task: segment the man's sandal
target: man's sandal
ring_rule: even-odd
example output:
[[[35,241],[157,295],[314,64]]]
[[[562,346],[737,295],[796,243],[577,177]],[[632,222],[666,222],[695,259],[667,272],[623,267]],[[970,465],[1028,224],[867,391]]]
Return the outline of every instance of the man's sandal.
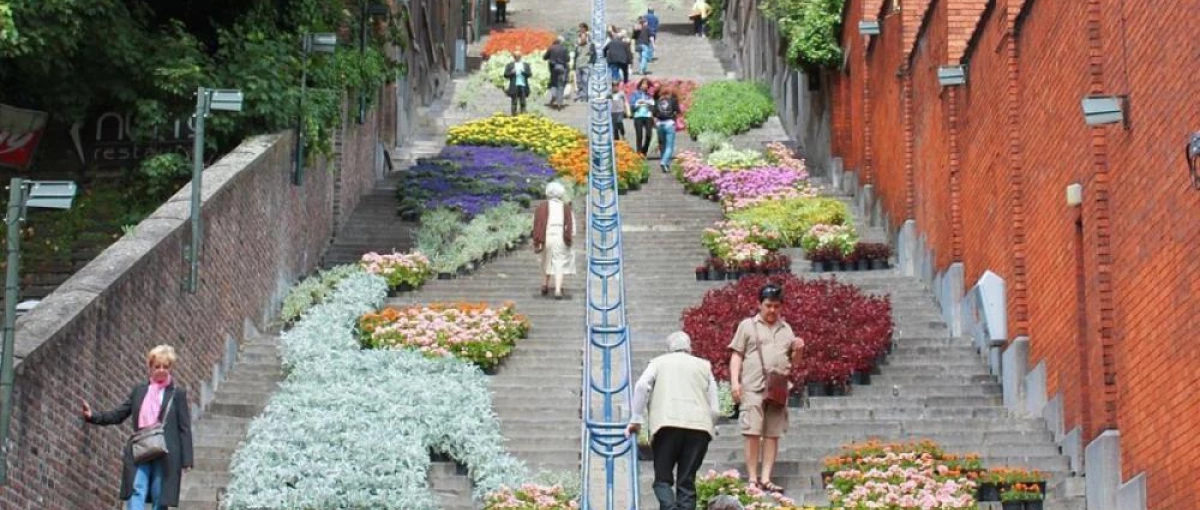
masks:
[[[773,493],[777,493],[781,494],[784,492],[784,488],[780,486],[768,481],[769,482],[759,482],[757,485],[761,490]]]

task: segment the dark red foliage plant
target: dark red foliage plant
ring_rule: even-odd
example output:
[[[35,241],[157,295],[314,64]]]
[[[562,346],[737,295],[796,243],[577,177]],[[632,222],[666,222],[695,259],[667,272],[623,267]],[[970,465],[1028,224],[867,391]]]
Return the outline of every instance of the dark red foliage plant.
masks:
[[[694,354],[712,362],[714,374],[719,380],[729,380],[730,342],[739,322],[758,313],[758,291],[770,281],[784,287],[783,317],[806,345],[802,362],[793,368],[791,378],[798,392],[806,382],[845,382],[855,370],[867,370],[887,348],[893,331],[890,297],[866,294],[855,286],[830,279],[802,279],[790,274],[767,276],[756,275],[743,278],[726,286],[709,290],[699,305],[685,310],[682,319],[684,331],[690,335]]]

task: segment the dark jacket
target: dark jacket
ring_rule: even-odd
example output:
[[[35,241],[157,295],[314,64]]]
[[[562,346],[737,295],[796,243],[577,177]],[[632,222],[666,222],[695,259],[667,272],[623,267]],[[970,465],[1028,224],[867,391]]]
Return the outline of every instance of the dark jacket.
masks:
[[[509,63],[505,68],[504,75],[509,81],[506,93],[509,96],[523,95],[527,96],[529,93],[529,84],[532,79],[532,72],[531,68],[527,62],[522,61]],[[516,77],[518,72],[525,76],[526,84],[524,90],[518,90],[516,83]],[[520,63],[521,68],[518,70],[515,66]]]
[[[614,39],[608,42],[604,48],[604,54],[605,58],[609,64],[629,64],[633,61],[628,40]]]
[[[653,110],[654,117],[659,120],[674,120],[679,116],[680,110],[679,104],[676,98],[668,96],[660,96],[656,98]]]
[[[173,400],[169,415],[161,417],[164,424],[164,436],[168,451],[160,495],[163,506],[178,506],[182,469],[193,467],[193,450],[190,411],[186,391],[173,383],[164,390],[162,409],[163,414],[167,411],[167,404]],[[94,412],[89,422],[98,425],[119,425],[132,416],[132,432],[137,430],[137,420],[141,406],[150,385],[146,382],[133,387],[127,400],[115,409],[105,412]],[[128,443],[123,449],[123,467],[120,499],[125,500],[131,497],[136,470]]]
[[[551,66],[556,65],[560,65],[563,67],[569,68],[570,64],[570,52],[564,45],[558,42],[554,42],[547,50],[542,57],[549,62]]]

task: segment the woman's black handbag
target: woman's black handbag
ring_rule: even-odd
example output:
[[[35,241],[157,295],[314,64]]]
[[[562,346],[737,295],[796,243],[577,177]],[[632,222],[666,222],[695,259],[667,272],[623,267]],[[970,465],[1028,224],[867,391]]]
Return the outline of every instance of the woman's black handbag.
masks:
[[[168,451],[165,440],[164,430],[165,418],[169,415],[173,398],[167,404],[166,411],[163,415],[163,420],[158,424],[138,430],[130,436],[129,443],[133,460],[136,465],[158,459],[167,455]]]

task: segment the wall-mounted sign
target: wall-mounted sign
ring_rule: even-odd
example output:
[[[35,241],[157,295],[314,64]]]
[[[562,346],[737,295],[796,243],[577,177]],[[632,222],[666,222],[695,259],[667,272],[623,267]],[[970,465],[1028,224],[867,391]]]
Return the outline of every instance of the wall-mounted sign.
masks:
[[[133,166],[145,159],[161,153],[175,152],[190,157],[192,146],[192,127],[191,121],[176,120],[168,133],[155,132],[149,141],[136,141],[131,134],[136,128],[131,121],[132,115],[128,113],[122,115],[115,112],[106,112],[93,120],[77,122],[71,127],[70,134],[80,161],[83,165],[93,165],[99,167],[118,167]]]
[[[10,167],[22,170],[26,169],[32,161],[38,145],[45,133],[48,116],[46,112],[23,109],[0,104],[0,167]]]

